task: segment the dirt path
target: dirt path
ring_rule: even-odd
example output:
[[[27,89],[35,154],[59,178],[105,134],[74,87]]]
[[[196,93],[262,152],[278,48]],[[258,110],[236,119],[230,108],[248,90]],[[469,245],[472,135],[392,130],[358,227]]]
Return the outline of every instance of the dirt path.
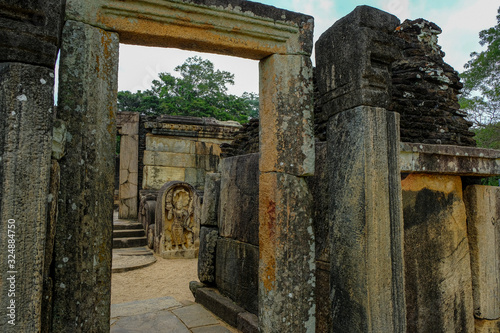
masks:
[[[189,281],[198,281],[197,272],[197,259],[164,259],[157,256],[157,262],[148,267],[127,272],[119,273],[113,273],[111,283],[111,304],[127,302],[137,300],[142,300],[166,296],[171,296],[179,301],[186,300],[194,301],[194,297],[189,289]]]

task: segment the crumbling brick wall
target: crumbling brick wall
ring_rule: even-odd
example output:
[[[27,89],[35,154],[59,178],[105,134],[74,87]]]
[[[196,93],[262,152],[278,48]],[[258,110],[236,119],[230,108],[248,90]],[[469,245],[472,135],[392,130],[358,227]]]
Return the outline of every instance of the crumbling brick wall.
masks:
[[[396,30],[395,35],[402,40],[402,58],[392,63],[392,102],[390,109],[397,112],[401,115],[400,122],[401,141],[406,142],[475,146],[474,133],[469,130],[472,124],[465,119],[466,113],[460,110],[457,96],[463,86],[456,71],[449,65],[443,61],[444,54],[437,42],[437,37],[442,31],[437,25],[423,19],[412,20],[405,20]]]

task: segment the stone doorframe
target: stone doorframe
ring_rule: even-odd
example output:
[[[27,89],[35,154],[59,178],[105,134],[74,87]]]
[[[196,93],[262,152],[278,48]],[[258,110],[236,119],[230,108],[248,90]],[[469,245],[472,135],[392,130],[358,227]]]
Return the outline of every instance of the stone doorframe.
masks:
[[[74,127],[69,137],[95,137],[95,133],[103,133],[107,141],[115,125],[116,100],[110,101],[110,96],[116,96],[118,38],[121,43],[147,46],[170,47],[242,57],[260,61],[260,127],[259,241],[260,251],[259,278],[259,323],[262,332],[313,332],[315,327],[315,305],[313,292],[315,284],[314,238],[310,208],[312,199],[303,177],[313,175],[315,156],[312,114],[312,67],[310,59],[313,42],[313,17],[247,1],[233,0],[150,0],[128,1],[106,0],[68,0],[66,7],[66,24],[64,28],[61,62],[76,56],[79,61],[70,63],[81,68],[80,72],[94,77],[97,86],[101,84],[102,93],[88,93],[84,82],[93,82],[92,77],[78,78],[72,66],[62,66],[60,76],[68,87],[73,79],[83,90],[72,89],[72,94],[79,94],[79,106],[72,106],[75,112],[81,112],[80,105],[89,109],[98,102],[107,99],[106,105],[100,106],[108,116],[107,121],[92,123],[92,130],[83,125]],[[106,307],[106,289],[111,257],[103,254],[101,248],[96,250],[104,262],[94,279],[103,282],[94,289],[102,295],[102,310]],[[82,226],[77,231],[65,230],[58,238],[68,237],[68,232],[83,235],[85,227],[96,233],[102,220],[94,217],[91,222],[86,214],[76,214],[73,223]],[[83,192],[91,197],[93,189],[103,189],[97,185],[75,183],[60,187]],[[69,290],[74,283],[63,270],[56,272],[55,280]],[[106,327],[106,310],[93,317],[95,327]],[[65,302],[79,303],[75,298],[57,300],[55,294],[54,309],[63,308]],[[99,244],[104,244],[111,235],[107,230],[100,233]],[[113,163],[108,163],[101,172],[113,174]],[[70,318],[73,306],[67,306],[63,317]],[[75,40],[67,41],[77,34],[82,47],[75,47]],[[60,252],[75,250],[73,245],[61,246]],[[88,162],[92,168],[92,160],[74,160],[82,165]],[[112,154],[112,144],[108,151],[101,152],[106,160],[106,154]],[[76,265],[91,267],[96,263],[82,263]],[[104,206],[98,211],[105,212],[105,201],[97,204]],[[83,256],[80,260],[86,260],[92,256]],[[65,109],[64,100],[60,108]],[[55,257],[65,256],[64,252]]]

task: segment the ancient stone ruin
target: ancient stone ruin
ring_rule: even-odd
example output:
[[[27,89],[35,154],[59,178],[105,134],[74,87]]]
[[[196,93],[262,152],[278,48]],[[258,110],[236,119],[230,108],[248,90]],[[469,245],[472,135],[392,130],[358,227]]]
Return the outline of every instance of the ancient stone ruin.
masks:
[[[402,23],[394,15],[362,5],[332,25],[315,43],[316,69],[311,68],[313,17],[248,1],[224,0],[113,1],[109,0],[45,0],[29,3],[1,5],[0,29],[7,42],[0,45],[0,209],[1,220],[0,247],[4,254],[15,254],[15,259],[0,260],[0,332],[107,332],[110,328],[110,293],[112,221],[116,134],[121,135],[124,149],[120,159],[119,194],[120,216],[137,217],[149,234],[149,244],[165,257],[198,256],[199,283],[190,284],[197,300],[227,322],[245,332],[500,332],[500,188],[479,185],[481,178],[500,174],[500,151],[475,148],[468,124],[455,102],[460,86],[456,73],[444,62],[437,42],[438,26],[421,19]],[[217,124],[205,119],[145,118],[133,114],[117,115],[116,103],[119,43],[169,47],[239,56],[260,61],[260,120],[244,127]],[[53,107],[54,62],[60,49],[58,107]],[[171,165],[173,155],[184,160],[183,165]]]

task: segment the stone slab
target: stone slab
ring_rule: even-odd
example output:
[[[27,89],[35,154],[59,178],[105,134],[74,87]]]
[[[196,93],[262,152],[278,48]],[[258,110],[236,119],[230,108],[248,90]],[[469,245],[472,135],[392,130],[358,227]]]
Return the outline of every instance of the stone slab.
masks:
[[[145,165],[143,169],[143,180],[142,189],[153,189],[157,190],[161,188],[165,183],[172,181],[185,181],[185,169],[183,168],[166,167]]]
[[[198,277],[201,283],[213,284],[215,281],[216,259],[216,247],[218,236],[218,229],[214,227],[201,226],[200,231],[200,244],[198,258]]]
[[[196,156],[193,154],[187,154],[167,152],[151,151],[145,150],[143,160],[144,165],[153,166],[177,167],[182,168],[195,168],[197,165],[196,160]]]
[[[260,73],[260,109],[259,113],[260,121],[260,133],[259,137],[261,158],[259,168],[260,172],[282,172],[297,176],[313,175],[315,159],[313,124],[313,102],[312,65],[309,57],[297,55],[281,55],[275,54],[259,62]]]
[[[236,327],[237,323],[238,314],[244,312],[244,309],[237,305],[232,301],[228,298],[220,294],[216,289],[210,288],[199,288],[196,293],[196,302],[200,304],[223,320],[231,326]]]
[[[259,240],[258,200],[259,194],[259,173],[258,168],[259,158],[259,154],[249,154],[222,159],[220,171],[221,173],[220,194],[219,229],[221,237],[227,237],[258,246]]]
[[[332,321],[330,332],[404,332],[406,324],[405,313],[403,255],[403,231],[398,153],[399,137],[398,115],[380,108],[362,106],[336,114],[330,118],[328,125],[328,161],[330,231],[330,290]]]
[[[247,312],[243,312],[238,314],[237,324],[237,328],[240,332],[245,333],[258,333],[260,332],[258,324],[258,317],[255,315],[251,313]]]
[[[474,314],[475,318],[493,320],[500,318],[500,187],[472,185],[466,188],[464,196],[467,212],[467,224],[469,245],[471,257],[472,281],[474,309]]]
[[[205,179],[204,191],[201,218],[201,226],[218,226],[219,205],[221,177],[220,173],[207,173]]]
[[[44,272],[44,257],[48,218],[49,184],[51,165],[51,145],[53,109],[53,91],[54,77],[53,70],[38,66],[14,63],[1,63],[0,68],[0,216],[1,220],[0,247],[4,257],[0,262],[0,299],[1,309],[0,332],[10,332],[13,327],[15,331],[40,331],[40,320],[42,308],[42,297],[43,275],[47,276],[50,272]],[[15,301],[17,311],[15,320],[16,326],[8,325],[7,308],[11,299]],[[10,286],[6,278],[15,275],[16,298],[8,297]],[[8,261],[14,259],[14,265],[10,267]],[[0,58],[5,56],[2,48]],[[14,270],[17,273],[7,273]]]
[[[315,301],[314,297],[315,279],[315,243],[312,225],[312,214],[311,210],[312,198],[308,190],[306,182],[303,178],[281,173],[261,173],[259,181],[259,220],[260,224],[259,233],[259,326],[263,331],[276,332],[314,332],[315,326]]]
[[[203,306],[199,304],[192,304],[194,305],[187,306],[172,310],[172,311],[188,328],[192,328],[201,326],[214,325],[220,322],[207,310]]]
[[[190,333],[190,331],[175,315],[168,311],[159,311],[156,312],[133,315],[120,318],[110,327],[110,333],[146,332],[166,332],[166,331],[174,333]]]
[[[474,327],[471,271],[465,207],[462,196],[462,183],[460,177],[456,176],[415,174],[411,174],[402,181],[405,249],[405,284],[408,332],[474,332]]]
[[[195,141],[186,139],[182,140],[175,138],[160,136],[153,135],[148,133],[146,136],[146,150],[151,151],[167,152],[189,154],[195,154]]]
[[[191,329],[192,332],[195,333],[230,333],[232,332],[223,326],[217,325],[212,325],[214,326],[199,327]]]
[[[77,327],[85,331],[109,331],[110,286],[114,180],[116,140],[115,116],[116,112],[118,57],[119,42],[117,34],[99,29],[82,23],[67,20],[63,30],[60,64],[58,116],[67,125],[66,155],[60,160],[61,176],[54,254],[54,294],[52,331],[73,331]]]
[[[111,310],[110,317],[114,318],[132,316],[136,315],[140,315],[148,313],[180,307],[182,305],[175,298],[168,296],[167,297],[163,297],[145,300],[135,301],[123,303],[115,304],[111,304]]]
[[[443,174],[448,174],[464,176],[486,177],[500,174],[500,151],[498,150],[481,148],[445,145],[417,144],[413,143],[400,143],[400,150],[401,172],[407,173],[416,172]]]
[[[253,245],[226,238],[222,238],[217,240],[215,265],[216,263],[215,279],[218,290],[248,311],[257,314],[258,312],[258,282],[259,248]]]

